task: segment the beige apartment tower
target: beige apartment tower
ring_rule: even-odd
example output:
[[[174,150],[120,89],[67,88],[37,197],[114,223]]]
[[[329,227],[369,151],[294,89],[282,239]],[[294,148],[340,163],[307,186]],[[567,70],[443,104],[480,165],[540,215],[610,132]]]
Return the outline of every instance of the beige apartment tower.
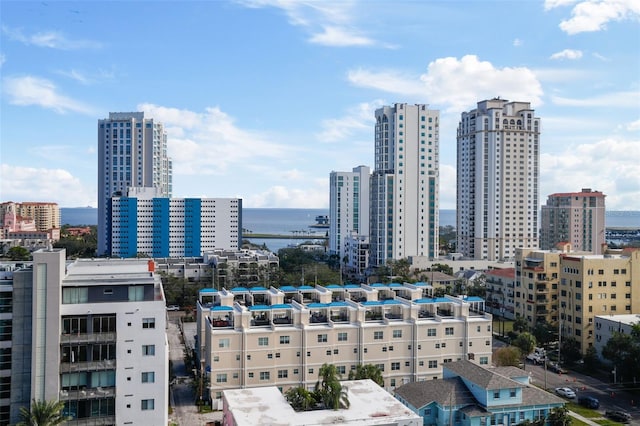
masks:
[[[579,192],[571,193],[558,193],[549,195],[546,205],[542,206],[541,215],[541,249],[551,249],[559,242],[570,242],[574,250],[602,254],[602,248],[605,243],[605,195],[601,192],[585,188]]]

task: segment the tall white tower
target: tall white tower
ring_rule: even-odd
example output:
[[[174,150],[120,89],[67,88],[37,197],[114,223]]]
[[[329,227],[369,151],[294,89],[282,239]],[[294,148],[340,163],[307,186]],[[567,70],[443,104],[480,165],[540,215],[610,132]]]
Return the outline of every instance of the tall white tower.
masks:
[[[422,104],[412,105],[398,103],[393,106],[385,106],[375,111],[375,167],[371,178],[370,263],[374,267],[384,265],[387,260],[398,260],[413,256],[422,256],[432,258],[438,257],[439,223],[439,111],[428,109],[427,105]]]
[[[98,123],[98,255],[111,254],[111,242],[109,201],[112,196],[126,196],[129,187],[156,187],[160,197],[171,197],[172,187],[172,164],[167,152],[167,136],[162,123],[155,122],[152,118],[145,118],[143,112],[128,112],[124,113],[110,113],[108,119],[100,119]]]
[[[457,133],[457,231],[458,251],[467,257],[477,259],[497,260],[514,258],[516,247],[538,248],[539,170],[540,118],[536,117],[529,102],[511,102],[497,98],[477,103],[477,108],[462,114]]]
[[[330,172],[330,213],[329,246],[330,253],[338,255],[341,260],[344,256],[344,238],[352,234],[369,236],[369,190],[370,168],[366,166],[357,166],[350,172]]]

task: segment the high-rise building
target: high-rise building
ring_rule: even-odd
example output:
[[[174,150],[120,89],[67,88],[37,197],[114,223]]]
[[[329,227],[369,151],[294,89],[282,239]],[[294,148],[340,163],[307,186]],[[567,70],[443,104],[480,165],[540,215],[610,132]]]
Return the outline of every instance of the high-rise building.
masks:
[[[111,257],[134,257],[140,252],[152,257],[195,257],[202,256],[203,252],[218,249],[238,250],[242,241],[242,200],[235,198],[176,198],[156,197],[156,188],[130,188],[126,197],[112,197],[110,209],[111,217],[110,231],[111,247]]]
[[[115,196],[125,196],[129,187],[152,187],[158,189],[158,197],[170,197],[172,192],[172,164],[167,152],[167,136],[162,123],[158,123],[151,118],[145,118],[144,112],[127,112],[125,113],[110,113],[108,119],[100,119],[98,123],[98,255],[111,255],[111,246],[110,197]]]
[[[352,234],[369,236],[369,190],[370,168],[366,166],[354,167],[352,172],[330,172],[330,213],[329,246],[330,253],[338,255],[341,261],[346,254],[344,245],[346,237]]]
[[[17,220],[32,219],[36,230],[41,231],[46,231],[60,227],[61,223],[59,204],[50,202],[5,202],[0,205],[0,220],[7,221],[13,219],[14,224]],[[8,223],[4,223],[5,226],[11,225]]]
[[[104,259],[97,260],[83,259],[67,264],[65,249],[47,249],[34,252],[32,264],[13,268],[3,267],[4,273],[0,275],[1,338],[0,367],[4,374],[1,383],[0,424],[15,424],[19,419],[20,407],[29,407],[31,400],[64,402],[63,414],[71,417],[68,425],[168,424],[168,352],[165,299],[159,274],[154,273],[154,261],[135,259],[120,260]]]
[[[439,222],[439,111],[430,109],[425,104],[411,105],[398,103],[392,106],[385,106],[375,111],[375,167],[371,177],[370,226],[370,262],[372,266],[382,266],[388,260],[397,260],[415,256],[434,258],[438,257]]]
[[[457,233],[458,251],[468,258],[494,260],[513,259],[517,247],[538,248],[539,169],[540,120],[528,102],[513,102],[495,98],[477,103],[477,108],[462,114],[457,133]]]
[[[542,249],[552,249],[559,242],[570,242],[574,250],[601,254],[605,241],[605,195],[601,192],[593,191],[589,188],[584,188],[581,192],[569,193],[557,193],[549,195],[546,203],[541,210],[541,218],[540,245]]]

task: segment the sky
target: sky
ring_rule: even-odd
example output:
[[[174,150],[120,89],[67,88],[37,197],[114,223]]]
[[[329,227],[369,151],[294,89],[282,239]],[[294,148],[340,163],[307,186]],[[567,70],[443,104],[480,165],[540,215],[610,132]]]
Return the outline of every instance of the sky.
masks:
[[[0,1],[0,201],[55,201],[62,207],[97,206],[97,122],[112,112],[142,111],[165,125],[173,164],[173,197],[240,197],[244,207],[328,208],[330,171],[349,171],[360,165],[374,166],[374,109],[395,103],[424,104],[440,111],[440,208],[455,209],[456,128],[462,112],[476,108],[477,102],[495,97],[531,103],[542,122],[540,166],[540,203],[550,194],[591,188],[606,193],[607,210],[640,210],[640,2],[636,0],[577,0],[407,1],[403,0],[321,1],[267,0],[69,2],[63,1]]]

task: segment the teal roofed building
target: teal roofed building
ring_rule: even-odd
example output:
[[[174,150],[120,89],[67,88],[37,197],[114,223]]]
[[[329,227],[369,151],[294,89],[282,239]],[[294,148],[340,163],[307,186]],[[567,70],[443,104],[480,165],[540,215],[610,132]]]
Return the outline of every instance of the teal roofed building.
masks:
[[[563,399],[529,384],[529,377],[525,371],[515,367],[506,367],[486,368],[465,360],[455,362],[445,363],[443,367],[443,380],[420,381],[406,384],[396,389],[395,394],[396,398],[424,419],[424,425],[443,426],[453,425],[458,426],[509,425],[519,424],[527,420],[532,421],[547,417],[554,408],[561,407],[566,403]]]

